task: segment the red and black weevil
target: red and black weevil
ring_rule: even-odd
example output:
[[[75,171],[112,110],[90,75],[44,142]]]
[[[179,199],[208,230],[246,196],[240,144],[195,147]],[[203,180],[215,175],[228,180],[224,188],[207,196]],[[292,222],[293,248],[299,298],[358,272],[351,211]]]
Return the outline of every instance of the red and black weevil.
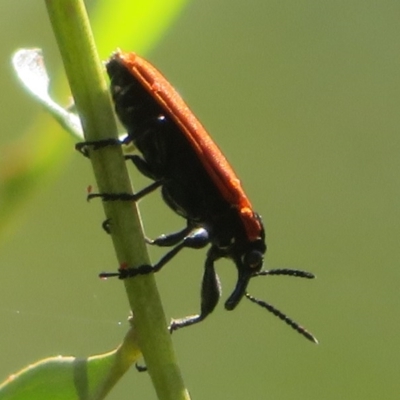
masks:
[[[88,146],[95,150],[103,146],[133,142],[141,155],[128,156],[140,172],[155,182],[134,195],[118,194],[90,194],[88,198],[101,197],[104,201],[123,200],[136,201],[160,187],[163,199],[170,208],[186,220],[186,226],[181,231],[161,236],[148,242],[153,245],[172,247],[155,265],[145,265],[134,268],[120,268],[116,273],[101,273],[101,277],[117,276],[122,279],[138,275],[157,272],[184,248],[200,249],[210,244],[205,261],[201,292],[201,308],[199,314],[171,321],[170,331],[200,322],[212,312],[217,304],[221,293],[220,283],[213,264],[220,258],[230,258],[237,267],[237,284],[225,303],[226,310],[233,310],[244,297],[273,313],[309,340],[317,343],[316,338],[308,331],[271,305],[248,294],[246,290],[250,279],[258,276],[273,275],[284,275],[312,279],[314,275],[304,271],[288,269],[261,270],[266,249],[264,228],[260,216],[255,212],[236,175],[220,150],[177,92],[156,68],[136,54],[117,51],[105,65],[111,81],[111,92],[115,105],[116,113],[127,131],[127,138],[122,142],[111,140],[80,143],[76,147],[86,155]]]

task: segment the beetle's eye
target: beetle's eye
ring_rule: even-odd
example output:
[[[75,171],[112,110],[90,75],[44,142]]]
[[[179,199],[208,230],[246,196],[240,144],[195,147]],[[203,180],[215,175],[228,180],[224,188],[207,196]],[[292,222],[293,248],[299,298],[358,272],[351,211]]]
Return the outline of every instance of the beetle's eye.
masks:
[[[248,267],[255,270],[261,268],[263,261],[263,254],[260,252],[256,250],[252,250],[245,254],[243,258],[243,263]]]

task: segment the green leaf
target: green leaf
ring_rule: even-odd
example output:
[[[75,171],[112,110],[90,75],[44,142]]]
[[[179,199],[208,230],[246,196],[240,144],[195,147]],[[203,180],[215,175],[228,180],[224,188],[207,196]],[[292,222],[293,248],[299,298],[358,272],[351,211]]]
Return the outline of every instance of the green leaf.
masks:
[[[30,94],[56,119],[65,130],[79,140],[83,140],[83,132],[80,120],[77,114],[68,111],[53,101],[48,92],[50,79],[48,77],[41,49],[20,49],[13,55],[12,62],[17,75]]]
[[[45,359],[33,364],[10,376],[0,387],[0,400],[32,400],[41,399],[62,400],[85,399],[96,400],[103,399],[119,379],[140,356],[140,355],[132,328],[126,336],[122,345],[117,349],[105,354],[84,358],[58,356]]]

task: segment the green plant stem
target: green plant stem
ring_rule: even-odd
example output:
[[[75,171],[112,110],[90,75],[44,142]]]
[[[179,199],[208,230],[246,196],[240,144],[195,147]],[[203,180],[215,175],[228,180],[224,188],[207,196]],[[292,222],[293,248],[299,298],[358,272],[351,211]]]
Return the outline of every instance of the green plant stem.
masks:
[[[91,141],[118,137],[107,87],[91,33],[86,11],[82,0],[45,0],[53,29],[58,43],[73,96],[82,121],[86,140]],[[124,280],[129,301],[134,317],[134,326],[136,330],[139,344],[159,399],[172,400],[188,400],[189,396],[182,379],[175,357],[162,306],[153,275]],[[119,263],[131,266],[149,264],[146,248],[141,231],[141,225],[135,205],[128,202],[106,202],[104,205],[106,216],[111,222],[112,239]],[[99,191],[110,193],[133,193],[121,149],[117,146],[110,146],[90,153],[91,159]]]

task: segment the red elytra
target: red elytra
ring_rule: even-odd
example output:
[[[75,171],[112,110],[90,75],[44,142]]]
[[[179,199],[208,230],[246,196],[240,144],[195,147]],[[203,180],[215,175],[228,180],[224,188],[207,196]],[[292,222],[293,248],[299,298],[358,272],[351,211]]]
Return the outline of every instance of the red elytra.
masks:
[[[175,89],[154,66],[134,53],[117,52],[114,57],[119,60],[153,97],[175,122],[188,139],[203,165],[226,201],[238,210],[249,240],[253,241],[260,238],[262,228],[259,220],[255,217],[252,206],[241,185],[240,181],[227,160],[218,147]]]

